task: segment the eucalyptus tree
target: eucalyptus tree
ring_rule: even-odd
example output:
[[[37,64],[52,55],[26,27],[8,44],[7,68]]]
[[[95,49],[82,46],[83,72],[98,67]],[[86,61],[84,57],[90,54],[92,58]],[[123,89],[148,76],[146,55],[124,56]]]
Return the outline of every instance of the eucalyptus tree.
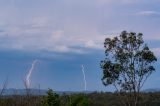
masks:
[[[157,60],[156,56],[154,54],[149,48],[146,43],[144,43],[143,37],[143,33],[138,33],[132,32],[122,31],[120,35],[116,37],[112,38],[106,38],[104,43],[105,53],[105,59],[101,61],[100,65],[103,71],[103,76],[102,81],[105,86],[112,85],[116,88],[116,91],[128,97],[125,98],[126,102],[124,103],[128,106],[137,106],[138,101],[140,92],[144,84],[150,75],[155,71],[154,64]]]

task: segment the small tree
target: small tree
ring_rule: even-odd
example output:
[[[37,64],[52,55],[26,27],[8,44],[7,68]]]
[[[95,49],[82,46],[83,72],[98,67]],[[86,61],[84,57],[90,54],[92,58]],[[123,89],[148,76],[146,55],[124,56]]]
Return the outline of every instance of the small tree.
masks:
[[[59,95],[55,93],[54,93],[52,89],[49,89],[47,92],[47,96],[44,96],[42,102],[42,106],[60,106],[60,102]]]
[[[104,44],[106,58],[105,59],[101,61],[101,67],[103,71],[103,76],[102,81],[105,86],[110,85],[112,84],[116,89],[116,91],[120,92],[128,96],[126,98],[128,102],[124,104],[126,104],[129,106],[137,106],[138,99],[140,91],[147,79],[152,73],[155,69],[153,65],[153,63],[158,60],[154,54],[144,42],[142,37],[142,33],[137,34],[133,32],[127,33],[129,32],[123,31],[120,35],[119,37],[110,38],[106,38]]]
[[[3,84],[2,87],[2,89],[0,91],[0,97],[1,97],[7,88],[8,82],[8,76],[6,80]]]

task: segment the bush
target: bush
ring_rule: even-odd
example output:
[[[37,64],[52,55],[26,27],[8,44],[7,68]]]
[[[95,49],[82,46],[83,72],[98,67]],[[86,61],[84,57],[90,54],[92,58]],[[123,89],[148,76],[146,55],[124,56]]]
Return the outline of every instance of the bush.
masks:
[[[50,89],[47,91],[47,95],[43,97],[42,102],[42,104],[41,102],[42,106],[60,106],[60,102],[59,95],[55,93],[54,93],[52,89]]]
[[[71,100],[71,104],[68,106],[89,106],[89,103],[87,97],[86,97],[83,95],[78,95],[74,96]]]

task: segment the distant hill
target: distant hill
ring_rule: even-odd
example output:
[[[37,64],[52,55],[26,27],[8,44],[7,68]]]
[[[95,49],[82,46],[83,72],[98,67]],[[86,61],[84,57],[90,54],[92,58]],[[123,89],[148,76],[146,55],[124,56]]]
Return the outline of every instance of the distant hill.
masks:
[[[6,89],[3,94],[4,95],[26,95],[26,90],[25,89],[21,89],[9,88],[10,89]],[[61,95],[62,94],[73,94],[80,93],[84,93],[88,94],[93,92],[95,91],[55,91],[56,93]],[[35,95],[46,95],[47,90],[45,89],[30,89],[30,94]],[[147,93],[152,92],[154,93],[155,92],[160,92],[160,88],[153,88],[149,89],[146,89],[141,92]]]
[[[3,95],[26,95],[26,90],[24,89],[17,89],[12,88],[8,89],[5,89],[3,93]],[[31,89],[29,90],[30,94],[35,95],[45,95],[47,91],[48,90],[44,90],[40,89],[41,90],[37,89]]]
[[[141,92],[144,92],[148,93],[151,92],[160,92],[160,88],[153,88],[149,89],[146,89]]]
[[[19,89],[9,88],[11,89],[6,89],[3,94],[4,95],[26,95],[26,90],[24,89]],[[35,95],[46,95],[47,90],[43,89],[30,89],[29,93],[30,91],[30,94]],[[80,91],[55,91],[56,93],[61,95],[62,94],[70,94],[83,93],[88,93],[86,94],[93,92],[91,91],[84,91],[86,92]]]

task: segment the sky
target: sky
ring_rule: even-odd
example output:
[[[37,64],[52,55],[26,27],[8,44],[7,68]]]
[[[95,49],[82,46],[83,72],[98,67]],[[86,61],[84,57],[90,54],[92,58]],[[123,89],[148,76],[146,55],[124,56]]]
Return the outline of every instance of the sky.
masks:
[[[129,32],[131,31],[143,33],[143,37],[145,41],[158,58],[160,57],[160,6],[159,8],[160,0],[0,0],[0,85],[1,87],[7,78],[8,80],[8,88],[24,88],[23,80],[31,67],[32,62],[36,59],[38,61],[31,76],[31,88],[38,88],[39,84],[42,89],[51,88],[60,91],[84,91],[83,74],[81,70],[81,65],[84,65],[85,69],[87,84],[87,90],[92,91],[113,91],[113,86],[104,87],[101,81],[102,75],[102,71],[100,68],[100,61],[105,58],[103,44],[105,38],[119,35],[121,31],[125,30]],[[159,59],[155,66],[156,70],[147,81],[143,89],[154,88],[160,88],[160,76],[159,67],[160,62]]]

